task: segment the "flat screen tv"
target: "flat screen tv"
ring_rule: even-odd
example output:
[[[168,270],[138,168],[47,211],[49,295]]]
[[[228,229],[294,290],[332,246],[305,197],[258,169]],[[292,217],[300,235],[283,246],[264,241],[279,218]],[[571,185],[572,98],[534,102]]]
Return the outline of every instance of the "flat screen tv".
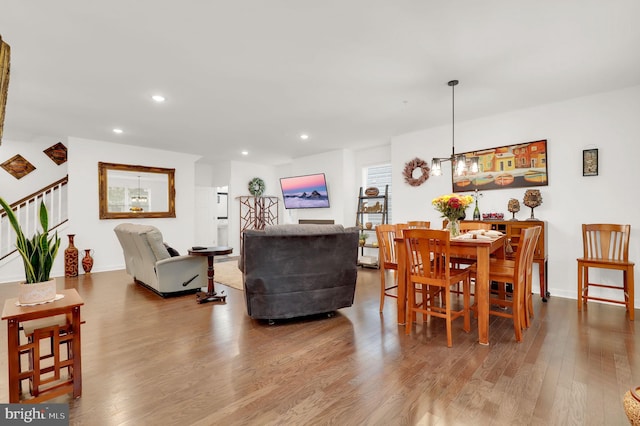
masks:
[[[326,208],[330,207],[329,202],[326,181],[324,173],[318,174],[281,178],[280,183],[283,195],[285,209],[318,208]]]

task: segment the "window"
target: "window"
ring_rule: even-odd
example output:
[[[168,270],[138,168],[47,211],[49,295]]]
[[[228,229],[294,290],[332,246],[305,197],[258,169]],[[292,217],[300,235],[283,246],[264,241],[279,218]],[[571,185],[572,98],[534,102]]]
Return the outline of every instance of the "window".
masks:
[[[392,223],[392,171],[391,164],[384,164],[382,165],[371,166],[363,168],[363,179],[365,188],[372,187],[376,187],[380,190],[380,194],[384,194],[385,186],[388,185],[388,212],[387,223]],[[370,215],[369,219],[370,219],[374,226],[381,223],[382,215]]]

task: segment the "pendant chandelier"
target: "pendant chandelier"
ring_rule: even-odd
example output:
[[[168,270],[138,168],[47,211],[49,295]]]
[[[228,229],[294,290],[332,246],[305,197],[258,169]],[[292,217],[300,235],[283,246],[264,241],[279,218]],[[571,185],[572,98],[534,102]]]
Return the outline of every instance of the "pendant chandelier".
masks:
[[[452,172],[459,176],[463,175],[468,171],[475,173],[478,171],[478,161],[477,156],[469,160],[470,164],[468,168],[466,157],[463,155],[456,155],[455,150],[455,87],[460,82],[457,80],[452,80],[447,83],[452,89],[452,152],[450,157],[446,158],[441,158],[433,157],[431,165],[431,175],[435,176],[439,176],[442,174],[441,163],[446,161],[450,161],[452,165]]]
[[[138,176],[138,186],[137,195],[133,195],[131,198],[131,202],[134,203],[143,204],[147,202],[147,197],[143,195],[142,194],[140,183],[140,176]]]

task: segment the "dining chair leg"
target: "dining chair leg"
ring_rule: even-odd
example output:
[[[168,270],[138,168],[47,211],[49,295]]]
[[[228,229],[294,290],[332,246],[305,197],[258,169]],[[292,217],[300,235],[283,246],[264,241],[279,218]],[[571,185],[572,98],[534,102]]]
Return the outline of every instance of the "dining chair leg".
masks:
[[[578,311],[581,311],[582,309],[583,298],[582,297],[583,290],[584,276],[584,269],[583,265],[579,262],[578,263],[578,278],[577,299],[577,307]]]
[[[629,267],[625,277],[625,285],[627,286],[628,300],[627,304],[629,313],[629,319],[634,322],[634,316],[635,318],[634,309],[635,294],[634,289],[634,271],[633,267]]]
[[[515,337],[517,342],[522,342],[522,331],[521,302],[514,301],[513,306],[513,318]]]
[[[386,271],[383,266],[380,269],[381,292],[380,295],[380,301],[379,312],[383,312],[385,297],[386,280],[385,279]]]
[[[463,289],[464,295],[463,293],[464,313],[464,331],[469,333],[471,329],[470,320],[470,280],[467,276],[467,279],[463,283]]]
[[[414,312],[413,308],[415,304],[415,284],[410,281],[407,284],[407,306],[406,315],[405,330],[405,334],[409,335],[411,332],[411,328],[413,324]]]
[[[584,276],[582,293],[581,298],[584,306],[585,305],[586,305],[588,301],[589,289],[589,267],[584,267],[584,269],[583,276]]]
[[[447,347],[452,347],[452,335],[451,302],[451,295],[449,285],[445,289],[445,311],[446,321],[447,343]]]

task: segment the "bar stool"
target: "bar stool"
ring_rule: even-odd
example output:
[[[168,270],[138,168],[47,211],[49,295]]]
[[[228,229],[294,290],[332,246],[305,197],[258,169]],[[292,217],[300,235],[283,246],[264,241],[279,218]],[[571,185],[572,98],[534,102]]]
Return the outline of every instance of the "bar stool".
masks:
[[[590,299],[625,305],[631,321],[634,321],[634,262],[630,262],[628,256],[630,232],[630,225],[612,224],[582,224],[583,242],[583,257],[577,259],[578,265],[578,310],[582,310],[582,306]],[[596,268],[622,271],[622,285],[616,285],[591,282],[589,276],[589,268]],[[607,298],[608,297],[589,295],[589,287],[595,287],[623,290],[623,300]]]
[[[28,368],[23,371],[21,367],[21,379],[29,379],[29,391],[33,397],[38,397],[42,391],[54,389],[59,386],[64,385],[73,380],[73,353],[71,344],[74,337],[71,324],[66,315],[62,314],[56,316],[21,322],[22,329],[28,341],[21,353],[28,355]],[[42,350],[41,343],[45,340],[49,342],[48,353]],[[61,373],[66,368],[68,378],[61,383]],[[66,354],[62,354],[62,349],[66,349]],[[49,384],[53,384],[48,387],[40,388]],[[53,361],[46,362],[49,358]]]

